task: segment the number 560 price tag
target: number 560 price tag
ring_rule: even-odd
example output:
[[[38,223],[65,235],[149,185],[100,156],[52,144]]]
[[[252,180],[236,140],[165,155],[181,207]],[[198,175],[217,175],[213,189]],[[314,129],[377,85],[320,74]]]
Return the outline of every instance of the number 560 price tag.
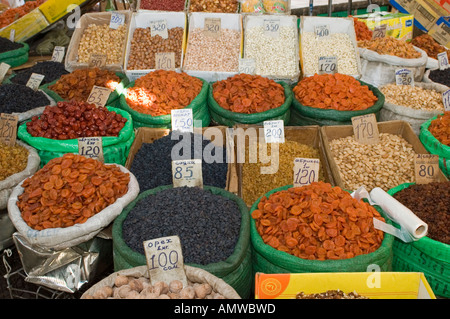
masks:
[[[295,158],[294,163],[294,177],[293,186],[298,187],[311,184],[318,181],[320,164],[320,159],[300,158]]]

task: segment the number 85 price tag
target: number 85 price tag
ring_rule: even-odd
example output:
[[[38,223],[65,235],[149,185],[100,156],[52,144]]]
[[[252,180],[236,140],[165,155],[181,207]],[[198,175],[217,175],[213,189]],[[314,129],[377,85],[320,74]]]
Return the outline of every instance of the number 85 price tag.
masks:
[[[295,158],[294,163],[294,177],[293,186],[296,187],[305,186],[318,181],[320,164],[320,159],[300,158]]]

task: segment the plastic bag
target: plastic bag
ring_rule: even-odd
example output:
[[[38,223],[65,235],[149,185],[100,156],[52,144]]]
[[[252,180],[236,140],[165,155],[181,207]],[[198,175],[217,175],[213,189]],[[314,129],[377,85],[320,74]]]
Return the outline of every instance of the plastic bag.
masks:
[[[240,0],[241,9],[241,13],[267,13],[264,7],[264,1],[262,0]]]
[[[361,61],[361,71],[362,75],[361,80],[377,87],[391,83],[396,82],[395,74],[396,70],[402,68],[407,68],[412,70],[415,82],[421,82],[424,75],[428,59],[426,52],[416,47],[414,47],[417,51],[421,53],[421,57],[414,59],[407,59],[389,55],[383,55],[371,50],[364,48],[359,48],[359,52]]]
[[[64,228],[51,228],[38,231],[33,229],[27,225],[21,216],[20,210],[17,206],[18,197],[22,194],[24,190],[22,186],[22,182],[14,188],[8,200],[8,213],[11,220],[17,230],[30,244],[39,246],[45,248],[51,248],[57,250],[71,247],[87,241],[93,238],[103,229],[113,222],[116,217],[121,213],[123,209],[137,197],[140,191],[138,182],[133,174],[123,166],[119,165],[121,171],[130,174],[130,181],[128,185],[128,192],[123,196],[119,198],[112,204],[90,218],[84,224],[76,224],[72,226]]]

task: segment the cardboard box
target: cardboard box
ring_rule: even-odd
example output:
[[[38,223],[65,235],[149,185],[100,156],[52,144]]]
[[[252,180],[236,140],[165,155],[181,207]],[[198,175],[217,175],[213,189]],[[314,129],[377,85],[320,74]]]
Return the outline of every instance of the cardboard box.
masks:
[[[325,181],[328,182],[334,186],[333,176],[327,159],[320,132],[320,126],[284,126],[285,134],[285,141],[293,141],[313,147],[319,150],[320,156],[320,161],[324,170]],[[243,198],[242,187],[243,177],[243,163],[237,163],[237,147],[245,147],[248,143],[248,137],[246,137],[245,145],[238,145],[237,140],[237,136],[235,133],[234,138],[234,162],[236,163],[237,177],[237,181],[238,185],[237,189],[237,193],[239,197]],[[238,124],[234,126],[234,130],[240,128],[244,129],[252,127],[252,128],[263,129],[263,126]],[[253,203],[246,204],[250,207]],[[266,178],[272,178],[269,174]],[[259,139],[259,133],[258,135],[258,141]]]
[[[154,71],[156,69],[136,70],[132,70],[128,69],[128,63],[131,50],[131,43],[134,33],[137,28],[145,28],[149,27],[151,21],[166,20],[168,30],[177,27],[182,27],[184,30],[182,41],[181,66],[175,69],[176,71],[180,72],[183,62],[186,44],[187,32],[187,20],[185,12],[165,12],[161,11],[159,12],[142,10],[139,12],[133,13],[129,27],[127,43],[125,52],[124,67],[125,72],[130,81],[131,82],[142,76]]]
[[[5,38],[9,38],[11,30],[15,29],[15,42],[23,42],[29,39],[35,35],[42,31],[50,25],[47,21],[45,17],[38,8],[36,8],[24,16],[5,27],[0,30],[0,36]]]
[[[125,165],[126,169],[130,169],[135,156],[138,151],[144,143],[152,143],[156,140],[170,134],[170,129],[153,128],[145,127],[141,127],[137,129],[135,138],[129,152]],[[226,134],[227,127],[223,126],[216,126],[212,127],[207,127],[201,128],[201,133],[204,137],[209,139],[216,145],[227,148],[227,132]],[[234,163],[228,163],[228,170],[227,175],[226,190],[233,193],[237,193],[237,180],[236,167]],[[222,135],[222,141],[216,138],[218,137],[210,134],[214,133],[210,128],[219,129]],[[194,133],[200,133],[200,128],[194,128]],[[152,163],[148,164],[152,166]]]
[[[50,24],[55,22],[62,18],[66,15],[72,12],[73,8],[77,6],[81,6],[84,3],[88,1],[84,0],[47,0],[46,2],[39,6],[39,9],[43,14]]]
[[[431,36],[440,44],[447,47],[448,48],[450,48],[450,26],[449,17],[441,17],[434,26],[430,29],[429,34]]]
[[[378,26],[378,22],[381,25],[387,24],[386,35],[402,40],[407,41],[412,40],[413,35],[414,19],[414,15],[405,13],[399,13],[381,12],[378,20],[368,14],[358,15],[354,17],[357,18],[368,26],[369,29],[374,30]]]
[[[437,299],[423,273],[417,272],[351,272],[349,273],[311,273],[289,274],[270,274],[256,273],[255,278],[255,299],[294,299],[297,294],[301,292],[308,294],[325,292],[329,290],[340,290],[346,293],[355,292],[362,296],[372,299]]]
[[[341,188],[346,189],[330,147],[330,142],[333,140],[353,135],[353,125],[344,125],[342,126],[325,126],[321,127],[321,133],[325,151],[332,173],[335,184]],[[412,129],[411,125],[407,121],[395,121],[377,122],[379,133],[387,133],[399,135],[412,145],[415,152],[419,154],[430,154],[425,148],[417,136]],[[439,181],[447,181],[447,179],[441,170],[439,170]]]

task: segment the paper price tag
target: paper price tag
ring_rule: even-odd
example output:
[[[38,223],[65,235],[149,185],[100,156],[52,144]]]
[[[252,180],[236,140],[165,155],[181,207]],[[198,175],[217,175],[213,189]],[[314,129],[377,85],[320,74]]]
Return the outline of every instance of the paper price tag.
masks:
[[[443,94],[443,100],[444,108],[446,112],[449,111],[450,111],[450,89],[446,91]]]
[[[159,52],[155,53],[155,69],[173,70],[175,69],[175,53],[173,52]]]
[[[2,113],[0,115],[0,142],[4,143],[4,144],[12,146],[16,144],[17,134],[18,116],[10,114]]]
[[[365,115],[353,117],[351,118],[353,127],[354,136],[356,141],[362,144],[375,144],[379,142],[379,132],[378,128],[375,113]]]
[[[163,39],[167,39],[168,37],[168,31],[167,22],[165,19],[161,19],[163,20],[151,21],[150,24],[151,36],[153,37],[157,35],[161,36]]]
[[[34,73],[32,73],[26,85],[35,91],[37,91],[39,88],[45,76],[45,75]]]
[[[445,52],[439,53],[437,56],[439,65],[439,69],[442,70],[447,69],[449,66],[448,56],[446,50]]]
[[[255,65],[255,60],[250,58],[246,58],[244,59],[240,58],[239,61],[239,73],[243,73],[253,75],[255,74],[256,64]]]
[[[270,19],[264,19],[263,21],[264,33],[266,36],[273,37],[279,37],[280,33],[280,19],[272,18]]]
[[[95,104],[98,106],[104,106],[106,105],[108,100],[111,93],[111,90],[107,88],[98,86],[94,86],[87,100],[87,102],[91,104]]]
[[[61,46],[55,46],[53,52],[51,60],[52,61],[61,63],[63,61],[65,54],[65,47]]]
[[[372,36],[372,39],[380,38],[384,38],[386,36],[387,26],[388,25],[385,24],[378,26],[374,28]]]
[[[125,23],[125,14],[117,12],[112,12],[111,15],[110,24],[110,28],[113,29],[118,29],[119,27]]]
[[[104,162],[103,148],[102,143],[102,137],[84,137],[78,139],[78,154],[86,157],[91,158]]]
[[[402,69],[397,69],[395,73],[396,80],[396,84],[399,85],[409,85],[414,86],[414,76],[411,70],[409,69],[404,68]]]
[[[221,33],[221,18],[205,18],[204,23],[204,31],[205,35],[217,38],[220,37]]]
[[[0,62],[0,84],[4,79],[4,78],[8,72],[10,68],[10,65],[6,63],[2,62],[1,64]]]
[[[415,180],[416,184],[425,184],[436,181],[438,180],[439,166],[439,156],[431,154],[417,154],[414,160],[415,172]]]
[[[190,187],[203,187],[202,168],[202,159],[193,159],[191,160],[178,160],[172,161],[172,167],[173,187],[181,187],[185,186]]]
[[[315,25],[314,28],[314,33],[317,39],[322,39],[326,38],[331,34],[329,25]]]
[[[184,260],[180,240],[178,236],[169,236],[167,237],[163,237],[156,239],[148,240],[143,242],[147,265],[149,273],[149,279],[152,284],[161,281],[169,283],[173,280],[178,280],[182,282],[185,287],[187,284],[187,279],[184,268]]]
[[[103,54],[91,54],[89,60],[89,67],[93,67],[102,68],[106,66],[107,62],[107,55]]]
[[[319,57],[319,62],[318,60],[319,68],[319,74],[333,74],[337,72],[337,57],[335,56],[332,56],[328,57]]]
[[[183,132],[189,132],[193,133],[193,116],[192,109],[177,109],[175,110],[171,110],[171,121],[172,131],[176,131],[177,130]]]
[[[9,40],[12,42],[15,42],[15,34],[16,30],[15,29],[11,29],[9,36]]]
[[[265,121],[263,122],[264,128],[264,134],[266,143],[284,143],[285,141],[284,126],[284,121],[282,120],[272,120],[270,121]]]
[[[320,159],[302,158],[294,158],[294,177],[293,186],[298,187],[305,186],[318,181],[320,164]]]

